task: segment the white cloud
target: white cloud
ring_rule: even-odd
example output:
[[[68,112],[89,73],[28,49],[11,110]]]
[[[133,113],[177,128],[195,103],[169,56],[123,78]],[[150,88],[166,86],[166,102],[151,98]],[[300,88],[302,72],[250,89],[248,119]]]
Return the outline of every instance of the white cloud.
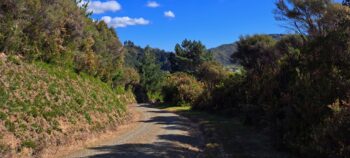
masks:
[[[152,8],[156,8],[160,6],[160,4],[155,1],[149,1],[147,4],[148,7]]]
[[[95,14],[101,14],[110,11],[115,12],[121,10],[122,7],[121,6],[117,1],[113,0],[104,2],[98,1],[90,1],[88,5],[88,11],[90,11],[94,13]],[[88,1],[84,0],[79,4],[77,5],[81,6],[87,3],[87,2]]]
[[[175,14],[173,12],[169,10],[169,11],[164,12],[164,16],[171,18],[175,18]]]
[[[131,26],[136,25],[147,25],[151,22],[143,18],[139,18],[121,17],[117,17],[113,18],[109,16],[105,16],[100,19],[102,20],[108,24],[108,26],[116,28]]]

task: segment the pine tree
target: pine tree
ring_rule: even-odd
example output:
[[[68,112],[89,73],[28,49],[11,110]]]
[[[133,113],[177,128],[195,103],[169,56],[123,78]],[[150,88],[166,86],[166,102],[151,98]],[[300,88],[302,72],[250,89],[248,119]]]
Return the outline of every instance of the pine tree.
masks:
[[[160,91],[162,83],[164,78],[164,74],[162,70],[161,71],[161,66],[156,61],[156,57],[154,53],[150,47],[146,47],[144,57],[142,61],[142,65],[140,66],[141,80],[141,84],[145,89],[147,92],[148,93],[155,93],[159,91]]]
[[[203,62],[212,60],[212,56],[211,55],[207,50],[205,46],[199,41],[193,41],[185,39],[181,44],[177,44],[175,48],[175,54],[172,58],[172,69],[173,71],[177,71],[186,72],[192,74],[196,73],[196,72],[198,68]]]

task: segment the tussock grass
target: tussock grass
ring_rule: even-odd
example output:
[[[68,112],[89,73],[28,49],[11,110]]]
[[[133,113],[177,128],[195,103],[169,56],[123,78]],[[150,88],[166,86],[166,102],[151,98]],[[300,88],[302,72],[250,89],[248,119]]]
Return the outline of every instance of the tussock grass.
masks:
[[[37,155],[48,146],[56,146],[65,145],[69,140],[78,139],[79,135],[83,133],[99,132],[116,125],[125,118],[127,113],[126,106],[127,102],[132,102],[134,97],[130,94],[118,94],[105,83],[88,75],[82,74],[77,74],[71,70],[50,65],[38,62],[30,64],[19,61],[14,62],[11,60],[0,60],[0,155],[16,154],[21,153],[25,148],[29,155]]]

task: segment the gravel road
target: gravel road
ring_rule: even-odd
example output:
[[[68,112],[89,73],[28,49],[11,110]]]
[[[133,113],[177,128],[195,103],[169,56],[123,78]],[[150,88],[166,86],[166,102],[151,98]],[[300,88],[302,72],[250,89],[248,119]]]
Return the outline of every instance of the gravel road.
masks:
[[[155,157],[170,158],[179,158],[186,157],[184,158],[200,157],[201,149],[203,142],[198,129],[195,124],[192,124],[188,119],[169,112],[150,107],[146,104],[140,104],[136,105],[132,105],[130,108],[136,117],[133,122],[120,129],[109,139],[102,142],[97,145],[91,146],[63,157],[72,158],[79,158],[83,157],[94,158],[141,158],[151,158]]]

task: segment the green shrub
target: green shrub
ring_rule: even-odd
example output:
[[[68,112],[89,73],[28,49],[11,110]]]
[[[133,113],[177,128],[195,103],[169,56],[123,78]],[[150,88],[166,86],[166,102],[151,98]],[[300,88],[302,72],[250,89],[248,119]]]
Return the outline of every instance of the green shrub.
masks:
[[[112,87],[115,89],[119,89],[118,92],[121,89],[126,89],[124,90],[131,89],[140,83],[140,76],[136,69],[128,67],[126,67],[121,70],[115,73],[112,79],[113,80]]]
[[[196,78],[192,76],[185,73],[175,73],[168,76],[166,84],[163,88],[164,101],[169,102],[180,105],[192,105],[203,92],[204,90],[204,84],[196,80]]]
[[[5,123],[5,127],[6,127],[8,131],[13,132],[17,131],[16,130],[16,125],[12,122],[8,120],[6,120]]]
[[[225,80],[229,77],[230,72],[227,70],[220,64],[216,62],[203,62],[199,67],[197,74],[197,78],[201,81],[205,83],[207,88],[212,89],[221,84]]]
[[[91,116],[86,112],[84,112],[84,116],[88,123],[91,124],[93,123],[92,120]]]
[[[331,117],[327,118],[321,125],[313,130],[313,142],[311,146],[315,151],[321,155],[329,157],[338,158],[348,157],[350,154],[350,134],[349,136],[350,130],[350,108],[344,108],[339,111],[334,113]]]
[[[246,77],[244,72],[242,73],[241,71],[237,71],[225,79],[221,81],[222,83],[215,86],[214,88],[210,89],[206,89],[202,95],[197,99],[193,105],[194,109],[210,111],[211,112],[224,112],[225,114],[232,115],[232,112],[235,111],[241,110],[240,108],[240,104],[242,104],[246,102],[245,98],[246,92],[245,94]]]
[[[5,113],[0,111],[0,120],[4,121],[5,120],[7,119],[7,114]]]
[[[160,92],[148,92],[147,95],[150,101],[157,102],[163,102],[164,101],[163,94]]]
[[[30,140],[26,140],[22,142],[21,147],[24,148],[30,148],[35,149],[36,147],[36,143],[34,141]]]

